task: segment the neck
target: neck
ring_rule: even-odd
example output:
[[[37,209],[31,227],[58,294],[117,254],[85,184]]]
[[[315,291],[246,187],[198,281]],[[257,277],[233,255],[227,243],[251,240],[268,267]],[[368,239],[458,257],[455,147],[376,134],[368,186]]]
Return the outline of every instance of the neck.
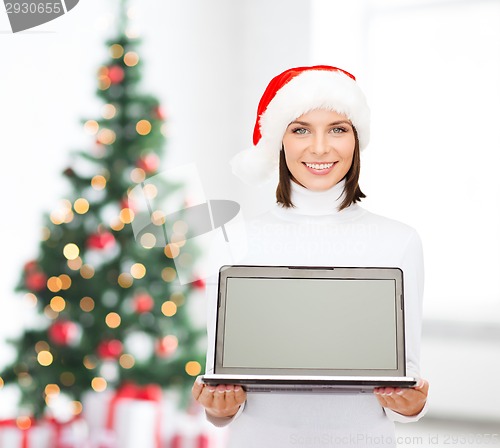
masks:
[[[291,200],[295,207],[290,209],[290,212],[302,215],[314,215],[314,216],[335,214],[339,213],[339,208],[344,198],[344,194],[343,192],[345,184],[344,179],[331,188],[323,191],[313,191],[299,185],[291,180]]]

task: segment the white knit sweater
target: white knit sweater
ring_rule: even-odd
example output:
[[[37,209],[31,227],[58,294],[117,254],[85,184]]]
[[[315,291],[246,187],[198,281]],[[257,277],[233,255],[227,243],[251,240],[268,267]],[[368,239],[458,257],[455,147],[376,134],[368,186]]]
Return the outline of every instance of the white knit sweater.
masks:
[[[407,372],[409,376],[420,377],[419,364],[423,283],[423,262],[420,238],[414,229],[402,223],[368,212],[356,204],[338,212],[344,185],[342,181],[331,189],[323,192],[314,192],[292,183],[292,201],[295,207],[287,209],[277,205],[270,211],[247,223],[248,254],[237,264],[334,266],[399,267],[403,270],[405,293]],[[416,421],[425,413],[425,408],[417,417],[406,417],[381,407],[373,394],[249,393],[245,404],[233,419],[209,419],[217,426],[228,425],[230,448],[353,447],[396,446],[393,421],[405,422]],[[217,286],[215,277],[207,283],[209,311],[208,322],[208,335],[207,372],[212,371],[214,329]]]

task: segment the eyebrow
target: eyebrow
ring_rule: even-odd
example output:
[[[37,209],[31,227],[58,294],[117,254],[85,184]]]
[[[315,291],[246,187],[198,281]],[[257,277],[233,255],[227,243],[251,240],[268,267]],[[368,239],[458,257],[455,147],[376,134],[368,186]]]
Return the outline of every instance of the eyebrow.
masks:
[[[328,124],[327,126],[332,126],[342,124],[347,124],[352,127],[352,123],[350,121],[346,120],[338,120],[340,121],[335,121],[333,122]],[[292,121],[288,126],[292,125],[293,124],[297,124],[305,126],[310,126],[311,124],[311,123],[300,121]]]

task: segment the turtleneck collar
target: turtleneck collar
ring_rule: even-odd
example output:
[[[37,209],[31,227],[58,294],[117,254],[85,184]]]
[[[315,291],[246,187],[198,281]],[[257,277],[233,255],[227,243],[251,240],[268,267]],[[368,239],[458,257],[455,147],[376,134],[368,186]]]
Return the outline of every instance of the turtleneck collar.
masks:
[[[289,213],[312,216],[333,215],[341,213],[347,209],[345,209],[340,213],[338,209],[344,197],[343,190],[344,190],[345,180],[342,180],[330,189],[323,191],[313,191],[299,185],[292,181],[291,184],[291,199],[295,207],[286,209]]]

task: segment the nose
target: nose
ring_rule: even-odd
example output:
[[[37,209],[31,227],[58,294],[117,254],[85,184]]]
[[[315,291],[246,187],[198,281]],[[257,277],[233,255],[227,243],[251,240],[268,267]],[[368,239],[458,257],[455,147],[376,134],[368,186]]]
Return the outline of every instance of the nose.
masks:
[[[328,140],[325,136],[321,134],[320,134],[315,135],[315,136],[310,149],[312,153],[318,155],[322,155],[327,153],[330,152],[331,148],[329,144]]]

